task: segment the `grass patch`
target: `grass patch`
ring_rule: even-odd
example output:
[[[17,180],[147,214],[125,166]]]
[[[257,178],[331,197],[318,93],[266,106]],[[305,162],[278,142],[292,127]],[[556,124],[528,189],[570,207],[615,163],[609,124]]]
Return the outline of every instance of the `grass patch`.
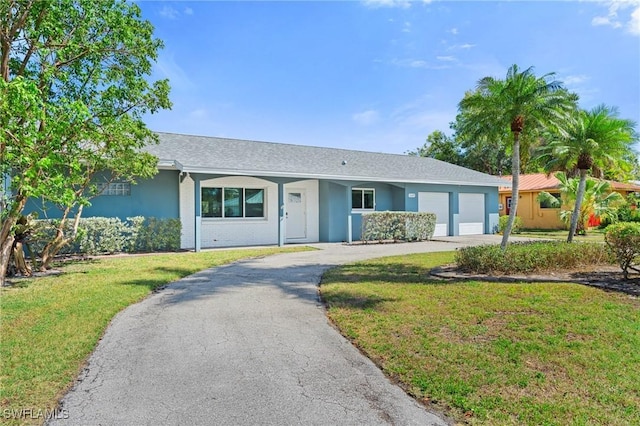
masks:
[[[327,304],[329,317],[342,331],[389,375],[403,383],[408,391],[418,399],[435,404],[461,422],[480,425],[569,425],[598,424],[617,425],[640,424],[640,301],[636,298],[570,283],[511,284],[479,282],[443,282],[430,279],[427,273],[431,267],[452,262],[454,252],[395,257],[359,263],[331,270],[322,278],[321,293]]]
[[[566,241],[568,236],[568,230],[552,230],[530,229],[524,229],[516,235],[519,237],[536,238],[557,240]],[[577,235],[574,237],[574,241],[600,242],[604,242],[604,237],[605,229],[593,228],[588,230],[586,235]]]
[[[67,264],[61,268],[64,274],[18,281],[14,287],[0,289],[0,323],[2,330],[0,345],[0,407],[3,413],[0,422],[10,424],[41,423],[43,419],[37,419],[37,414],[54,408],[62,395],[75,379],[81,366],[93,350],[113,316],[124,308],[145,298],[155,289],[173,281],[204,269],[225,264],[241,259],[311,249],[304,246],[285,248],[270,248],[212,251],[120,257],[109,257]],[[22,410],[27,410],[24,418],[12,418]]]
[[[456,252],[455,260],[459,268],[467,272],[478,273],[509,274],[539,272],[553,270],[564,270],[596,265],[610,265],[616,263],[603,243],[568,243],[560,241],[529,241],[527,242],[513,242],[503,251],[499,245],[485,245],[462,248]]]

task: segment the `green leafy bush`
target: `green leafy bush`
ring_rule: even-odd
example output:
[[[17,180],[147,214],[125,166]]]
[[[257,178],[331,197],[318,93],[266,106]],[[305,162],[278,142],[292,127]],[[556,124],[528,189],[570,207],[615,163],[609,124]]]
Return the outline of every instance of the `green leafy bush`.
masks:
[[[127,218],[131,221],[134,220],[135,226],[135,238],[131,238],[132,246],[130,251],[146,252],[161,251],[175,251],[180,249],[181,223],[179,219],[168,219],[148,218],[142,222],[138,222],[139,217],[135,218]]]
[[[520,233],[523,226],[523,222],[520,216],[516,216],[514,222],[511,233],[516,234]],[[508,221],[509,217],[508,215],[504,215],[499,217],[498,228],[498,233],[503,233]]]
[[[504,252],[499,245],[485,245],[461,248],[456,253],[455,259],[458,267],[465,271],[475,273],[510,274],[572,269],[587,265],[612,264],[612,259],[604,245],[596,243],[569,243],[558,241],[537,241],[535,242],[519,242],[511,243]]]
[[[110,253],[122,252],[125,246],[127,225],[117,218],[97,217],[81,219],[79,237],[76,242],[79,245],[78,252],[87,254]]]
[[[97,217],[81,218],[76,239],[61,250],[59,254],[100,254],[122,252],[136,252],[175,251],[180,249],[181,223],[179,219],[168,219],[148,218],[137,216],[123,221],[118,218]],[[29,248],[32,252],[37,254],[41,253],[44,247],[55,235],[55,229],[58,222],[55,218],[36,221],[36,228],[29,244]],[[65,228],[65,234],[71,235],[73,222],[69,221]]]
[[[361,237],[363,241],[376,241],[392,240],[419,241],[431,239],[435,230],[436,218],[435,214],[422,212],[388,212],[375,212],[362,214],[362,233]]]
[[[623,272],[625,280],[628,278],[628,270],[631,269],[635,271],[640,272],[634,265],[640,266],[640,223],[634,222],[621,222],[607,227],[605,235],[605,240],[607,247],[613,256],[615,257]]]

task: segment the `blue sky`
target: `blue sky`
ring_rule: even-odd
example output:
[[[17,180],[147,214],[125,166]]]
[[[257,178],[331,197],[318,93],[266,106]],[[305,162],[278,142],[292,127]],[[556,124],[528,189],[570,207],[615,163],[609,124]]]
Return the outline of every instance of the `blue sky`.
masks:
[[[368,1],[255,1],[141,1],[143,16],[154,24],[157,36],[165,42],[152,77],[171,79],[173,108],[145,119],[151,130],[394,153],[402,153],[423,145],[428,134],[439,129],[450,135],[449,124],[455,117],[459,100],[484,76],[504,77],[509,66],[515,63],[524,68],[534,65],[537,76],[553,71],[568,88],[580,95],[580,107],[589,108],[602,103],[619,107],[621,117],[640,121],[640,0],[626,2],[596,1],[547,2],[429,1],[372,0]]]

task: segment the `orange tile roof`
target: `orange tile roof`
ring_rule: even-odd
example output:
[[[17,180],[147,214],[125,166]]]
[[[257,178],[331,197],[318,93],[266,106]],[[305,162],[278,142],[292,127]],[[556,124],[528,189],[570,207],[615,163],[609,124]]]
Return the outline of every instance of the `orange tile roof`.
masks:
[[[640,184],[638,184],[631,182],[626,183],[610,181],[610,183],[612,187],[612,189],[617,190],[622,190],[640,192]]]
[[[551,175],[548,177],[543,173],[537,173],[535,174],[530,174],[520,175],[519,186],[519,191],[526,191],[545,190],[558,188],[559,182],[555,176]],[[503,179],[510,182],[512,181],[512,176],[510,175],[500,177]],[[499,191],[509,191],[512,189],[508,187],[500,187]]]
[[[553,175],[547,176],[543,173],[536,173],[534,174],[528,174],[520,175],[519,187],[519,191],[540,191],[544,190],[557,189],[559,185],[558,179]],[[640,192],[640,185],[633,183],[625,183],[612,181],[608,181],[611,185],[612,189],[616,190],[635,191]],[[500,187],[499,192],[511,191],[511,187]],[[512,181],[512,176],[510,175],[500,177],[503,179],[510,182]]]

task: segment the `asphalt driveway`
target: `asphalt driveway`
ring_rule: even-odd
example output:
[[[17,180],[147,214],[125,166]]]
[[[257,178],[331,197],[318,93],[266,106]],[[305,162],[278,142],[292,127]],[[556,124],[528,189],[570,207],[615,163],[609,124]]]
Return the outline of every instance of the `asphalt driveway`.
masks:
[[[318,282],[327,268],[348,262],[389,255],[450,250],[466,245],[500,241],[497,236],[477,236],[471,238],[451,237],[442,241],[381,245],[317,244],[318,251],[285,254],[245,261],[203,271],[178,281],[141,302],[128,308],[115,317],[75,386],[61,401],[68,419],[51,420],[48,424],[95,425],[354,425],[358,424],[443,425],[447,422],[424,408],[387,379],[371,361],[361,354],[329,324],[318,298]]]

